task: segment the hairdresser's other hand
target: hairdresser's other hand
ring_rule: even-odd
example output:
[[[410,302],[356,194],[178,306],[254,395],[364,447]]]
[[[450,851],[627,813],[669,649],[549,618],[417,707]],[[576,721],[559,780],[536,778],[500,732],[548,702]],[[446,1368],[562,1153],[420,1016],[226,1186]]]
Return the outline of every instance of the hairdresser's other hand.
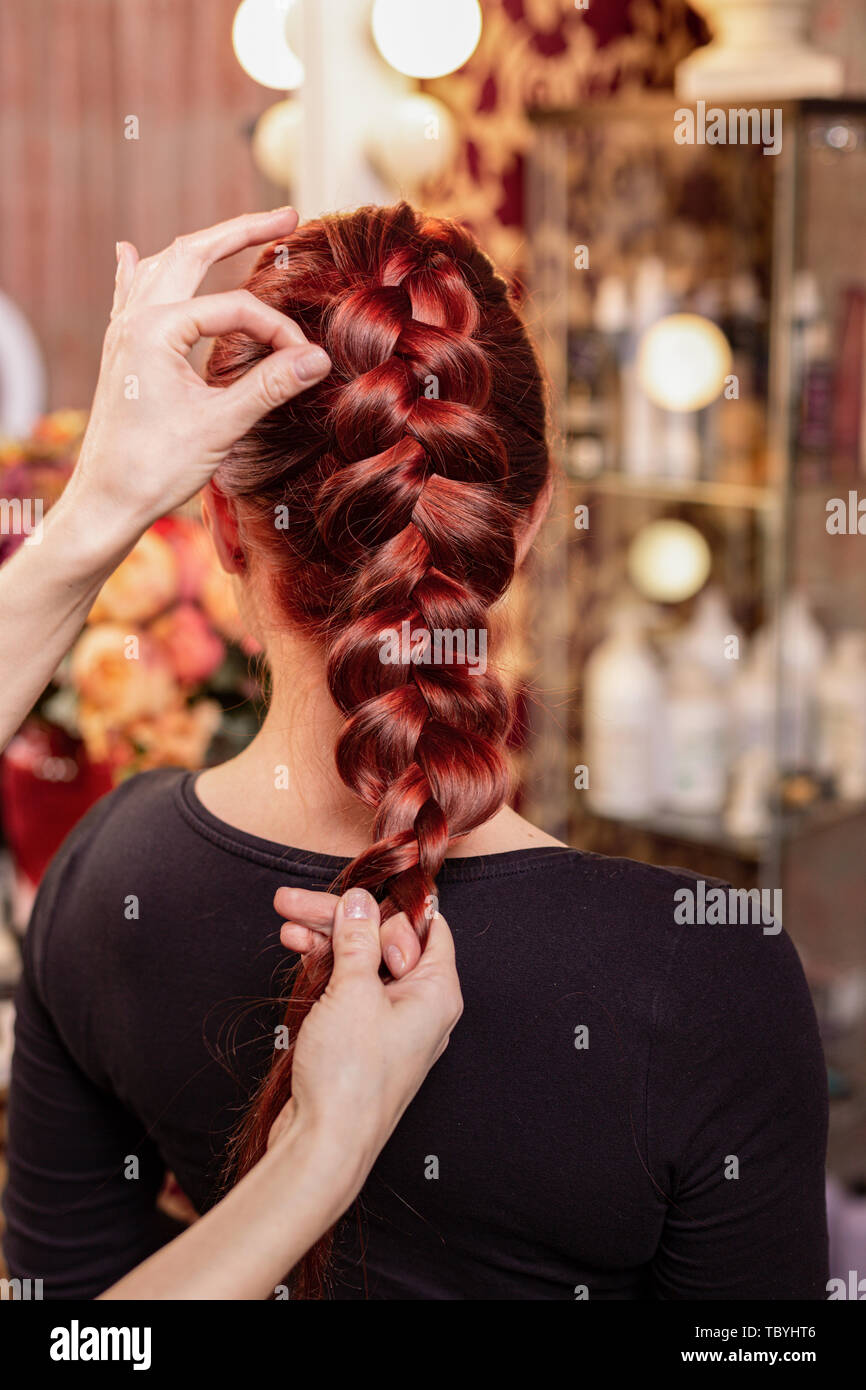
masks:
[[[105,339],[99,379],[78,464],[62,500],[66,509],[119,547],[131,544],[154,520],[193,496],[210,478],[232,444],[263,415],[323,378],[331,368],[327,354],[307,340],[298,324],[243,289],[194,297],[208,269],[216,262],[246,248],[287,237],[297,225],[297,212],[285,207],[272,212],[248,214],[179,238],[159,254],[141,260],[131,243],[120,242],[113,309]],[[226,388],[208,387],[187,359],[197,340],[239,330],[273,349],[241,378]]]
[[[278,913],[287,919],[281,928],[280,939],[285,948],[304,956],[319,948],[331,937],[336,909],[340,899],[336,894],[281,886],[274,896],[274,906]],[[384,962],[394,979],[400,979],[416,965],[421,955],[420,942],[404,913],[391,916],[380,928],[380,943]]]
[[[434,915],[426,944],[417,965],[400,980],[381,980],[380,912],[373,896],[362,889],[352,889],[339,900],[334,917],[332,937],[334,968],[324,994],[314,1005],[299,1031],[293,1062],[293,1097],[272,1129],[269,1144],[279,1144],[281,1133],[294,1131],[296,1124],[320,1137],[331,1150],[352,1160],[354,1185],[359,1191],[370,1168],[433,1064],[443,1052],[463,1007],[450,930],[441,914]]]

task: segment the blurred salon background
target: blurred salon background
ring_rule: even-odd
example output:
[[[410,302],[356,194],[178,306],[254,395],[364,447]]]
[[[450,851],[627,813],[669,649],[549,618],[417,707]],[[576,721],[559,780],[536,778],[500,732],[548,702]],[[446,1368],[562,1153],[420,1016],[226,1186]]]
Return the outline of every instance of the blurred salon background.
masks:
[[[150,255],[181,233],[245,211],[293,202],[303,216],[401,197],[470,223],[503,274],[516,283],[549,374],[559,488],[550,520],[514,595],[508,666],[521,698],[514,748],[520,811],[579,848],[691,868],[747,889],[782,890],[783,921],[802,955],[823,1030],[832,1099],[828,1189],[834,1277],[866,1269],[866,259],[866,8],[858,0],[371,0],[57,0],[0,0],[0,561],[38,537],[38,519],[62,490],[84,431],[112,295],[117,238]],[[162,765],[201,766],[233,754],[255,731],[263,699],[258,659],[192,506],[154,526],[106,585],[74,649],[0,761],[0,1114],[11,1054],[13,995],[29,907],[43,870],[68,830],[98,797],[135,771]],[[248,262],[236,257],[211,272],[205,291],[238,283]],[[139,635],[141,660],[125,662],[118,634]]]

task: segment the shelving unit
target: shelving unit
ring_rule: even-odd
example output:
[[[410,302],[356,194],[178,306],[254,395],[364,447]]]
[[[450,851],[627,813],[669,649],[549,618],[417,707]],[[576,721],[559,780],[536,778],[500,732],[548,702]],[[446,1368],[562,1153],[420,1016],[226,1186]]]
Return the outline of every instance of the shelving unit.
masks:
[[[866,536],[828,537],[825,525],[827,500],[858,488],[866,498],[866,383],[859,458],[840,455],[836,438],[804,448],[808,419],[807,328],[802,287],[817,289],[835,360],[842,356],[838,306],[866,295],[862,248],[866,217],[866,103],[813,101],[783,104],[783,148],[773,157],[752,146],[683,147],[673,141],[674,111],[685,103],[650,94],[641,100],[592,102],[579,110],[539,114],[527,178],[531,253],[529,314],[551,384],[561,486],[535,562],[530,619],[539,700],[533,705],[524,805],[529,816],[578,847],[682,866],[728,878],[740,886],[783,887],[786,925],[816,977],[826,981],[866,972],[866,802],[842,802],[821,782],[814,802],[795,812],[784,805],[782,748],[786,665],[776,652],[772,748],[777,787],[765,835],[742,838],[727,833],[722,818],[676,815],[661,807],[651,815],[619,818],[592,813],[570,774],[584,760],[583,679],[588,657],[603,635],[611,599],[622,586],[627,545],[647,520],[686,519],[705,535],[713,553],[713,575],[747,636],[779,619],[787,596],[797,590],[829,633],[866,628]],[[749,446],[732,459],[718,441],[721,402],[705,408],[695,426],[702,448],[690,475],[673,477],[662,447],[635,470],[628,451],[623,329],[599,328],[599,290],[613,278],[633,288],[642,260],[661,261],[676,298],[663,312],[698,312],[726,328],[724,302],[712,294],[745,274],[760,292],[752,344]],[[830,1156],[849,1178],[866,1150],[866,1085],[853,1084],[844,1122],[834,1128]],[[845,1068],[866,1049],[866,1019],[859,1020],[856,1040],[830,1038]],[[578,534],[571,521],[577,504],[587,505],[592,523]],[[660,616],[669,629],[680,617],[672,604]]]
[[[711,506],[724,506],[736,509],[768,510],[779,504],[779,496],[770,489],[751,484],[735,484],[705,480],[643,479],[619,473],[611,472],[589,479],[569,478],[569,484],[576,493],[584,491],[626,497],[641,497],[666,502],[680,502]]]

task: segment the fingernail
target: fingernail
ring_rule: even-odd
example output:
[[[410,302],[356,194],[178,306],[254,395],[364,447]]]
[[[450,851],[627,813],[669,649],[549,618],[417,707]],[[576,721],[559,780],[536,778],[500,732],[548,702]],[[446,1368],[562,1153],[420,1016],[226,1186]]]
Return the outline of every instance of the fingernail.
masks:
[[[115,244],[116,255],[116,259],[119,263],[122,247],[122,245],[118,240]]]
[[[395,945],[390,945],[385,948],[384,954],[385,960],[389,968],[390,972],[395,978],[405,970],[405,960],[399,948]]]
[[[272,210],[272,215],[283,212],[289,211],[293,211],[294,209],[292,205],[284,205],[279,207]]]
[[[294,364],[295,373],[299,379],[307,381],[323,376],[331,368],[331,362],[327,353],[320,348],[316,347],[303,354]]]
[[[375,901],[370,893],[362,888],[353,888],[343,895],[342,904],[344,918],[351,919],[371,919],[374,914]]]

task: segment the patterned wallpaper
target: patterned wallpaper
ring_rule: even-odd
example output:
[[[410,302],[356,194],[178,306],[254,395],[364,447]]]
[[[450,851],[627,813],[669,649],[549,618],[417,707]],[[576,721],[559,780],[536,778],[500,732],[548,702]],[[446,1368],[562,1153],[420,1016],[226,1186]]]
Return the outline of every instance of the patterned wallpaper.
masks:
[[[704,24],[683,0],[587,0],[588,9],[579,9],[574,0],[482,0],[485,26],[476,52],[460,72],[423,85],[451,109],[463,136],[457,170],[425,189],[425,203],[435,211],[463,218],[473,226],[486,248],[504,271],[519,276],[523,268],[523,160],[532,138],[529,110],[570,107],[585,99],[639,87],[670,88],[677,63],[709,36]]]

